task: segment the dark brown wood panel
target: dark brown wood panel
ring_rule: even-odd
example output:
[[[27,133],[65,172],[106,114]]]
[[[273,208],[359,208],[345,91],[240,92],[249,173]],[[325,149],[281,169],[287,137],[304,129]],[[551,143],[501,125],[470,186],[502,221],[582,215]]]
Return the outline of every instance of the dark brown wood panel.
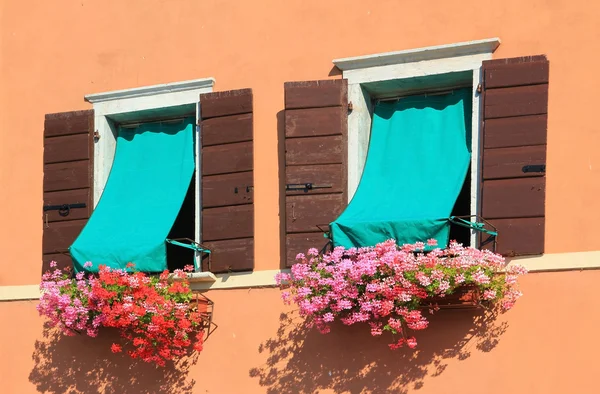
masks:
[[[532,178],[523,178],[484,181],[483,192],[482,215],[487,219],[504,218],[535,217],[544,216],[545,206],[545,195],[546,181],[545,177]]]
[[[90,159],[91,156],[89,138],[88,134],[79,134],[75,135],[71,135],[54,137],[45,139],[44,150],[44,164]]]
[[[343,168],[342,164],[330,164],[327,165],[290,166],[286,168],[286,184],[302,184],[311,183],[317,186],[332,186],[327,188],[317,188],[310,190],[290,190],[286,191],[286,195],[294,195],[342,193],[345,185],[343,181],[344,177]]]
[[[72,189],[88,188],[91,187],[90,170],[90,160],[83,160],[81,161],[48,164],[44,166],[44,192]]]
[[[286,230],[288,233],[311,232],[321,232],[320,227],[327,226],[339,216],[346,204],[343,200],[343,194],[327,194],[323,195],[286,196]]]
[[[485,69],[485,78],[486,88],[517,86],[539,84],[548,83],[549,77],[549,66],[548,62],[529,62],[527,63],[515,63],[491,65]]]
[[[206,208],[222,206],[247,204],[253,202],[253,171],[246,172],[218,175],[202,177],[202,206]]]
[[[315,248],[323,250],[329,244],[329,239],[324,237],[323,233],[319,232],[312,232],[310,233],[306,233],[288,234],[286,237],[286,266],[289,267],[293,265],[296,261],[296,256],[300,253],[306,254],[309,248]]]
[[[547,113],[548,101],[548,83],[541,85],[537,85],[490,89],[486,91],[485,100],[484,115],[485,119],[542,114]]]
[[[219,240],[253,237],[254,231],[254,215],[253,204],[231,206],[212,208],[207,208],[202,210],[202,238],[203,242]]]
[[[238,114],[251,113],[253,109],[253,97],[251,89],[240,89],[221,92],[208,93],[200,95],[201,116],[202,120],[210,118]]]
[[[253,142],[245,142],[211,146],[202,148],[202,175],[212,175],[237,172],[250,171],[253,169]]]
[[[44,130],[44,137],[50,137],[73,134],[87,134],[93,129],[94,115],[93,110],[84,110],[82,111],[76,111],[51,114],[47,114],[45,117]]]
[[[537,145],[535,146],[530,146],[490,149],[486,149],[484,154],[483,165],[483,179],[489,179],[523,177],[537,177],[542,176],[546,173],[540,172],[523,172],[523,167],[529,165],[542,165],[546,163],[546,145]]]
[[[66,190],[61,191],[44,193],[44,206],[83,203],[87,204],[85,208],[71,208],[67,216],[61,216],[57,210],[53,210],[44,212],[44,221],[51,222],[71,220],[82,219],[88,219],[92,210],[91,191],[88,187],[84,189]]]
[[[510,58],[505,58],[489,60],[484,61],[483,64],[485,68],[493,66],[508,64],[515,64],[537,62],[547,62],[547,58],[546,55],[529,55],[527,56],[516,57]]]
[[[68,248],[74,241],[79,234],[86,223],[87,219],[79,220],[68,221],[49,223],[47,227],[44,223],[43,244],[43,254],[54,253],[62,251],[66,251]]]
[[[286,137],[307,137],[331,135],[341,135],[343,130],[347,127],[347,119],[345,115],[347,109],[338,105],[337,107],[311,108],[307,109],[289,110],[285,111],[285,133]]]
[[[343,106],[347,105],[347,80],[342,79],[336,80],[305,81],[301,82],[287,82],[284,84],[285,96],[285,109],[309,108],[339,106]]]
[[[533,218],[503,219],[490,220],[490,223],[496,227],[498,231],[497,246],[496,252],[505,256],[530,255],[542,254],[544,251],[544,232],[545,220],[543,217]],[[491,248],[490,243],[485,247]]]
[[[285,143],[286,155],[286,166],[301,165],[330,164],[343,163],[343,136],[338,135],[336,136],[314,137],[286,139]]]
[[[506,118],[490,119],[485,121],[484,138],[484,148],[497,148],[532,145],[542,145],[547,143],[547,115],[534,115],[528,116]]]
[[[253,137],[253,113],[246,113],[234,115],[219,117],[203,120],[202,125],[202,146],[208,146],[238,142],[252,141]]]
[[[214,273],[221,273],[241,271],[249,271],[253,269],[254,265],[254,242],[253,238],[247,238],[243,239],[239,239],[220,241],[205,242],[204,245],[212,251],[210,259],[210,271]],[[208,270],[206,264],[203,269]]]
[[[55,269],[59,269],[63,271],[71,269],[73,264],[70,255],[66,254],[58,253],[53,254],[47,254],[43,255],[42,264],[42,274],[48,271],[54,271]],[[57,268],[51,268],[49,264],[54,260],[57,264]]]

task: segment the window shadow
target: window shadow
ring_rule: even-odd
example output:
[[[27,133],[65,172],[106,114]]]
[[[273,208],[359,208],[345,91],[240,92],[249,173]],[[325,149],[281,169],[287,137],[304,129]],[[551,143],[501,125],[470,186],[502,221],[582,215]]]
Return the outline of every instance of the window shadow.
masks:
[[[419,344],[415,350],[405,348],[393,351],[386,345],[393,340],[390,334],[372,338],[367,326],[359,324],[352,326],[335,325],[329,334],[322,335],[315,329],[307,328],[297,311],[281,315],[277,334],[260,345],[259,352],[267,354],[266,363],[248,371],[250,376],[258,379],[261,386],[266,387],[266,393],[273,394],[311,393],[329,389],[335,392],[367,392],[382,393],[386,392],[405,393],[423,387],[426,376],[434,377],[443,373],[452,359],[463,360],[469,357],[474,349],[487,353],[494,348],[508,327],[508,323],[496,321],[496,312],[477,310],[441,310],[429,318],[430,326],[426,330],[414,332]]]
[[[187,377],[189,368],[197,362],[197,353],[176,363],[168,364],[164,367],[158,367],[139,360],[132,359],[126,354],[112,354],[110,350],[111,342],[121,342],[117,330],[102,329],[98,338],[92,338],[82,335],[70,337],[62,335],[55,329],[44,328],[43,339],[36,341],[32,358],[34,365],[28,380],[35,385],[38,391],[47,393],[60,394],[74,392],[116,394],[126,393],[157,394],[178,394],[191,393],[196,381]]]

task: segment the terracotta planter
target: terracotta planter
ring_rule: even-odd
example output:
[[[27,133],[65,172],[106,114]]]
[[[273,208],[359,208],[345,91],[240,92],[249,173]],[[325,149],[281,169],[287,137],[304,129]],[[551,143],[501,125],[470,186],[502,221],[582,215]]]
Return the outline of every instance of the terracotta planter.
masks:
[[[421,303],[423,308],[429,308],[433,306],[437,306],[440,308],[474,308],[481,307],[480,290],[475,286],[470,285],[468,286],[463,286],[456,289],[455,292],[444,297],[433,297],[425,299]]]

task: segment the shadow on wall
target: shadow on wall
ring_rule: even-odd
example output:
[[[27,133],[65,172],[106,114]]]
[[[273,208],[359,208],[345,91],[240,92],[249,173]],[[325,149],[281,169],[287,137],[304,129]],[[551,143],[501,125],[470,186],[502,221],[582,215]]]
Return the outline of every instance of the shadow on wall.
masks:
[[[176,394],[191,393],[196,381],[187,378],[189,368],[197,362],[197,355],[165,367],[159,367],[140,361],[134,360],[125,354],[111,354],[110,347],[111,342],[121,342],[117,332],[106,330],[99,332],[103,339],[84,336],[68,337],[60,334],[54,329],[45,328],[43,339],[36,341],[33,356],[34,367],[29,376],[29,381],[36,385],[38,391],[52,393],[102,393],[111,394],[134,393],[153,393]]]
[[[463,360],[469,357],[473,348],[479,351],[487,352],[493,349],[508,326],[508,322],[499,322],[494,311],[468,310],[442,310],[429,317],[429,328],[415,333],[419,345],[414,351],[409,348],[392,351],[386,346],[392,339],[391,335],[371,337],[368,326],[357,324],[353,326],[335,325],[329,334],[323,335],[316,330],[307,328],[296,311],[281,315],[278,334],[260,345],[259,352],[268,352],[266,364],[250,370],[250,376],[258,378],[261,386],[266,386],[268,394],[311,393],[327,389],[337,392],[407,393],[411,390],[423,387],[426,376],[434,377],[443,373],[451,359]]]

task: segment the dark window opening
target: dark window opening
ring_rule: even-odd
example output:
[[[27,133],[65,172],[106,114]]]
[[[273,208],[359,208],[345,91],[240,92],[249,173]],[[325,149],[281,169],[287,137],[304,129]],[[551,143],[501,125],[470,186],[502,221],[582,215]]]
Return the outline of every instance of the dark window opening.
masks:
[[[195,239],[195,174],[194,174],[187,191],[184,201],[175,221],[169,233],[168,238],[171,239],[184,238]],[[167,243],[167,265],[169,270],[182,269],[187,265],[193,265],[194,261],[194,251],[190,249],[174,245]]]
[[[469,166],[467,174],[461,190],[451,213],[452,216],[469,216],[471,213],[471,167]],[[470,246],[471,229],[451,223],[449,241],[454,240],[466,246]],[[464,219],[469,220],[469,217]]]

